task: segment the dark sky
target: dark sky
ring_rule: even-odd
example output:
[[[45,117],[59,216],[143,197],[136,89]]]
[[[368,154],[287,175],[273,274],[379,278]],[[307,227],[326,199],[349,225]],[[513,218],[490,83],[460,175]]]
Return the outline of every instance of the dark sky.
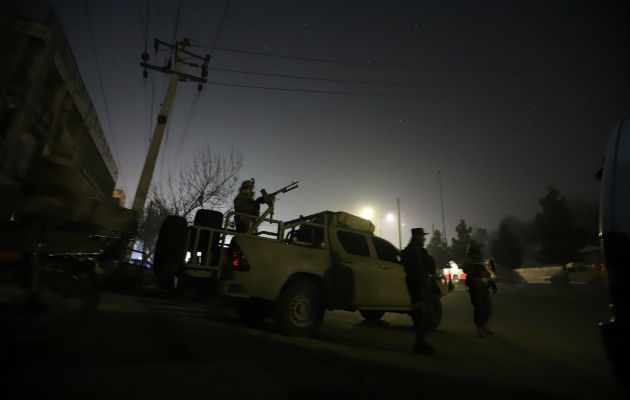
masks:
[[[372,207],[383,236],[397,243],[394,226],[384,218],[399,198],[404,216],[403,242],[411,225],[442,228],[438,171],[442,177],[447,235],[451,237],[460,218],[472,226],[495,230],[501,218],[509,214],[528,220],[539,210],[538,200],[552,184],[569,198],[597,202],[598,185],[593,176],[600,166],[608,136],[614,125],[630,113],[630,14],[627,0],[581,1],[294,1],[233,0],[229,1],[150,1],[87,1],[57,1],[48,2],[54,5],[120,167],[118,186],[126,189],[129,207],[135,191],[153,127],[150,112],[153,98],[155,114],[169,77],[152,71],[145,82],[139,63],[148,36],[150,50],[155,37],[168,42],[188,36],[201,46],[190,49],[204,55],[217,40],[210,65],[209,84],[196,101],[196,83],[180,83],[154,180],[159,180],[208,144],[216,152],[240,151],[244,159],[241,178],[256,177],[257,188],[275,189],[297,178],[301,187],[280,197],[276,217],[287,219],[324,210],[343,210],[359,214],[362,207]],[[150,62],[161,65],[167,54],[151,52]],[[257,72],[253,74],[219,71],[211,68]],[[260,73],[297,76],[302,78],[271,76]]]

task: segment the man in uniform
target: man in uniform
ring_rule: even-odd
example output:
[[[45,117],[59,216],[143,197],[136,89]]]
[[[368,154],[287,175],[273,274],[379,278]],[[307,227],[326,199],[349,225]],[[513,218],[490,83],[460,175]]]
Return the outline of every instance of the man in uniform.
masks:
[[[486,327],[491,315],[490,288],[495,294],[497,290],[497,286],[492,278],[492,274],[487,264],[483,261],[480,247],[476,243],[472,243],[469,248],[463,269],[467,276],[466,283],[470,296],[473,307],[473,321],[477,329],[479,337],[484,338],[485,336],[494,334],[491,330]]]
[[[416,340],[414,346],[414,352],[421,354],[435,354],[435,349],[425,341],[425,335],[428,330],[427,312],[426,303],[431,295],[431,275],[435,273],[435,262],[424,247],[426,233],[424,232],[423,228],[415,228],[411,230],[412,237],[402,253],[402,260],[406,275],[406,281],[412,304],[411,316],[414,324],[414,329],[416,333]]]
[[[235,216],[235,227],[238,232],[247,232],[255,222],[260,212],[260,204],[266,201],[265,196],[262,196],[255,200],[254,199],[254,179],[243,181],[238,194],[234,200],[234,210],[238,213],[246,214],[252,216],[239,215]]]

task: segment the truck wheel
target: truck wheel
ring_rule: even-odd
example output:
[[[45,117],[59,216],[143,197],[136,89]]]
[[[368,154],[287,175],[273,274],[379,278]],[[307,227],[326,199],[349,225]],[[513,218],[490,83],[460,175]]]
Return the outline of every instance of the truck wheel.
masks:
[[[212,228],[221,228],[223,216],[221,212],[213,210],[200,209],[195,213],[194,225]]]
[[[441,321],[443,312],[442,311],[442,305],[440,300],[441,299],[437,298],[427,304],[427,317],[426,315],[428,328],[431,331],[436,330]]]
[[[159,234],[155,250],[154,261],[154,273],[159,282],[161,287],[167,290],[175,290],[177,286],[176,282],[181,279],[181,268],[185,259],[188,230],[186,219],[182,217],[171,215],[166,218],[162,224]]]
[[[368,321],[379,321],[383,316],[385,312],[384,311],[376,310],[360,310],[360,313],[362,317]]]
[[[281,332],[290,336],[307,336],[312,334],[319,326],[323,318],[324,310],[322,302],[322,297],[320,289],[313,283],[305,280],[300,280],[289,284],[282,292],[276,305],[276,323]]]

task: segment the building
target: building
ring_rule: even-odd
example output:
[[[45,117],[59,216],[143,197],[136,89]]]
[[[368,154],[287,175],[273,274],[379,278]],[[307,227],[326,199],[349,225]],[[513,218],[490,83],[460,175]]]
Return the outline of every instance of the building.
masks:
[[[118,172],[102,128],[60,24],[51,7],[27,1],[2,1],[0,5],[0,97],[0,195],[0,221],[17,211],[51,213],[77,219],[92,212],[97,204],[112,199]]]

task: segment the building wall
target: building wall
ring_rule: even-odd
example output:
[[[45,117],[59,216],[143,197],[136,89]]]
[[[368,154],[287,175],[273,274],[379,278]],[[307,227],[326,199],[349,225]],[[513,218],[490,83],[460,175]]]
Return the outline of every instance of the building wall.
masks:
[[[0,4],[0,140],[0,191],[4,194],[0,198],[1,218],[21,202],[20,198],[26,194],[50,195],[46,190],[52,190],[54,196],[59,196],[77,204],[111,198],[118,173],[110,149],[59,22],[51,7],[22,1],[8,1]],[[51,170],[55,170],[55,175],[47,177]]]

